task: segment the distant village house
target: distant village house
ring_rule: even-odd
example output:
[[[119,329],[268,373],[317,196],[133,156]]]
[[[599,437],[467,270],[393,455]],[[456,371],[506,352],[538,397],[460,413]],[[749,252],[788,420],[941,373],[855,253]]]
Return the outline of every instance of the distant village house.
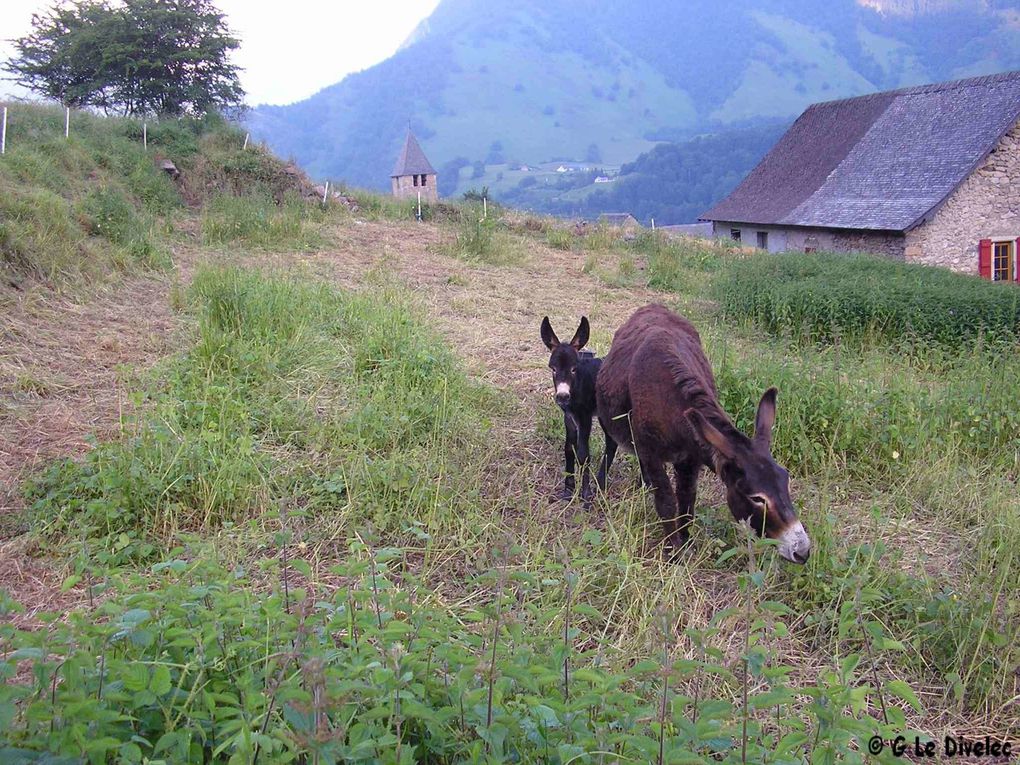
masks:
[[[701,216],[712,224],[715,237],[727,237],[772,252],[791,250],[877,253],[902,260],[946,267],[997,281],[1020,281],[1017,256],[1020,245],[1020,71],[900,90],[811,105],[751,173],[729,196]]]
[[[597,184],[611,183],[615,179],[605,176],[598,176],[594,179],[594,183]]]
[[[410,128],[406,135],[404,145],[391,175],[392,194],[399,199],[411,198],[417,199],[419,192],[423,201],[438,202],[437,174],[422,150]]]

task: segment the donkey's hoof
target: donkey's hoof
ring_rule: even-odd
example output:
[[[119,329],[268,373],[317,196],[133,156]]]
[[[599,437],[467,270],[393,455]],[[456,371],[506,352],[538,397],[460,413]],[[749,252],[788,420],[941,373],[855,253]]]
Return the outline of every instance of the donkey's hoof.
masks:
[[[562,486],[554,492],[550,498],[550,502],[558,502],[556,501],[568,502],[572,500],[574,496],[574,489],[566,486]]]

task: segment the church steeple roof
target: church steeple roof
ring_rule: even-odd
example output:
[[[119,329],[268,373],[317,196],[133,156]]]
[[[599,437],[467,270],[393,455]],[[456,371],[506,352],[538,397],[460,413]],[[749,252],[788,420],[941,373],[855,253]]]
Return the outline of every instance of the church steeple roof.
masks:
[[[408,129],[403,148],[394,167],[391,177],[425,174],[435,175],[436,171],[429,162],[412,132]]]

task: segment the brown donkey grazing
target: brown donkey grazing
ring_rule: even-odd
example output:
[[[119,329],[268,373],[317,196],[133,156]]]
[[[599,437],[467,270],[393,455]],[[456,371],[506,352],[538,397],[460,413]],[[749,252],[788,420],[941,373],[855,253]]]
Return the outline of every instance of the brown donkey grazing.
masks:
[[[575,334],[569,343],[560,342],[552,328],[548,317],[544,317],[540,330],[541,338],[551,353],[549,364],[553,376],[554,400],[564,413],[565,439],[564,451],[565,471],[564,485],[556,495],[558,499],[571,500],[575,491],[575,458],[581,470],[581,496],[585,506],[590,505],[592,498],[589,470],[590,436],[593,417],[596,409],[595,390],[596,380],[602,361],[589,352],[581,351],[589,339],[590,327],[587,318],[583,316]]]
[[[770,450],[777,389],[767,389],[758,406],[753,439],[738,430],[720,406],[714,377],[693,324],[661,305],[650,305],[637,310],[615,334],[612,346],[601,367],[596,386],[599,418],[607,436],[607,447],[597,480],[602,489],[617,446],[636,453],[645,483],[654,489],[655,506],[665,528],[666,540],[675,554],[686,541],[695,503],[697,478],[703,465],[713,470],[725,485],[727,502],[735,519],[749,522],[757,533],[779,541],[778,552],[784,559],[802,564],[809,558],[810,540],[790,500],[788,472],[772,458]],[[675,494],[664,465],[672,463],[676,478]]]

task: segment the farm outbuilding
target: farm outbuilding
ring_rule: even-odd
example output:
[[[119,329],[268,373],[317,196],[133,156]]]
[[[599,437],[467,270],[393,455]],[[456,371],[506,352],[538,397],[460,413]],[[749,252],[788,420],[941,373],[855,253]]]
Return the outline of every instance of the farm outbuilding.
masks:
[[[425,155],[413,133],[408,129],[403,147],[391,175],[392,194],[398,198],[417,198],[419,191],[423,200],[438,202],[437,176],[436,172]]]
[[[998,281],[1020,281],[1017,257],[1020,244],[1020,72],[1009,73],[904,89],[811,105],[735,191],[701,217],[712,223],[714,236],[730,238],[773,252],[791,250],[875,253],[906,261],[940,266]]]

